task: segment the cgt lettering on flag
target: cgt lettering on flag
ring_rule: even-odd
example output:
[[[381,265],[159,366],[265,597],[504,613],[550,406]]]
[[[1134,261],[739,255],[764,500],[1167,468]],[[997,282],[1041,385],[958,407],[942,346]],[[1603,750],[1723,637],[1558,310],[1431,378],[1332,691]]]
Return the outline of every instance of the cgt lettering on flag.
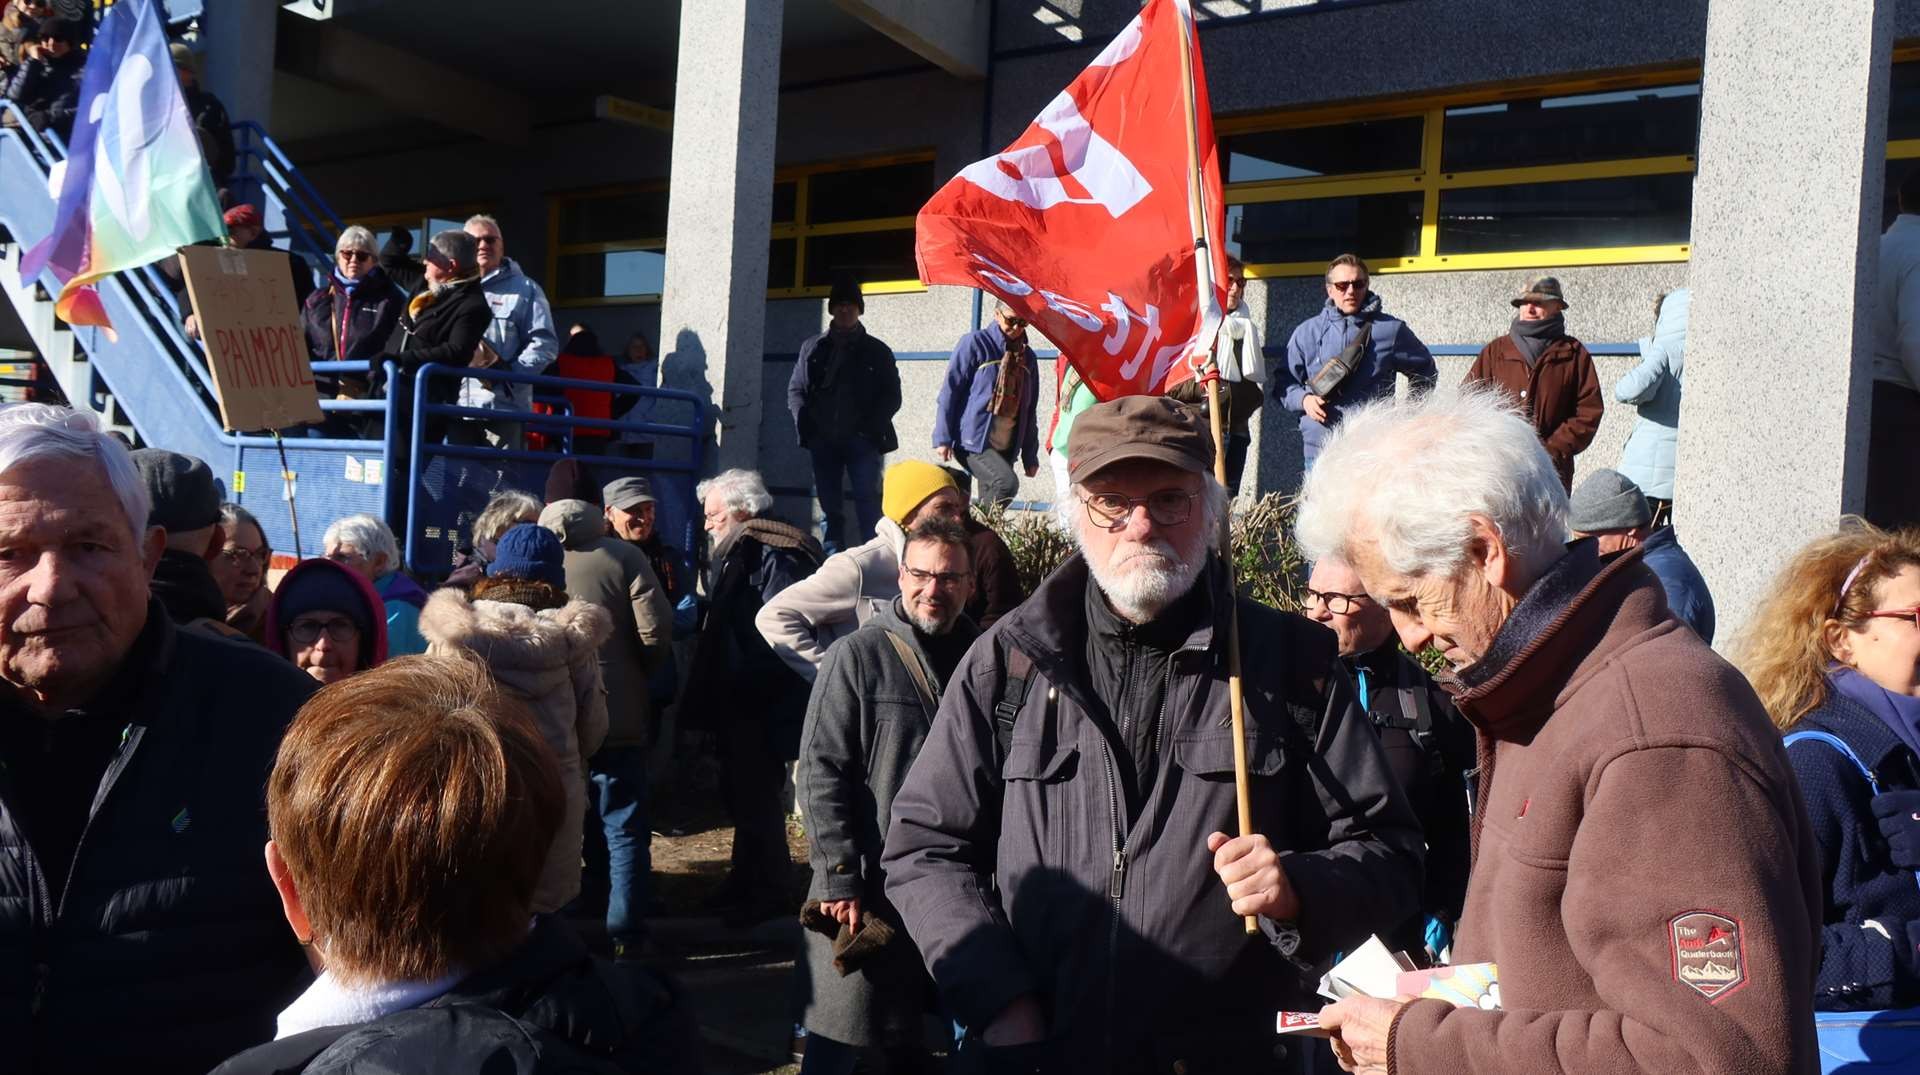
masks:
[[[1187,0],[1150,0],[1131,23],[1002,151],[964,168],[923,207],[916,220],[916,258],[923,283],[974,286],[997,296],[1055,344],[1098,398],[1163,392],[1191,375],[1185,356],[1210,349],[1225,303],[1224,218],[1217,153],[1202,67]],[[1182,68],[1182,34],[1192,50],[1191,94]],[[1189,122],[1198,148],[1196,167],[1189,168]]]

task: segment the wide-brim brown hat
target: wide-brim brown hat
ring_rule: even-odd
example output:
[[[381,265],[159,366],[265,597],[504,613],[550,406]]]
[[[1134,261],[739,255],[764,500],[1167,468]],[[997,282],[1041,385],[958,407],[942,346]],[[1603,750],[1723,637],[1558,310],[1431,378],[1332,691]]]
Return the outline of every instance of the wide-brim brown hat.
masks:
[[[1079,482],[1112,465],[1126,460],[1145,459],[1161,462],[1192,473],[1211,473],[1215,449],[1207,421],[1199,409],[1163,396],[1132,395],[1095,405],[1076,417],[1069,433],[1067,470],[1070,480]]]
[[[1565,297],[1561,284],[1556,277],[1545,276],[1529,280],[1521,295],[1511,300],[1511,305],[1516,308],[1527,302],[1542,303],[1549,301],[1559,302],[1564,306],[1570,306]]]

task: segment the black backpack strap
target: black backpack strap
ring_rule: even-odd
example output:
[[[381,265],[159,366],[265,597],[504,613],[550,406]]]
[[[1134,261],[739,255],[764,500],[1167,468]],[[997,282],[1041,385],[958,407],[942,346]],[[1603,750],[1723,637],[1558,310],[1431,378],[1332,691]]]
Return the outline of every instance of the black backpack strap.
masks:
[[[1034,671],[1034,663],[1031,657],[1016,646],[1008,645],[1006,652],[1007,674],[993,712],[996,763],[1003,763],[1009,751],[1013,733],[1020,711],[1025,702]]]

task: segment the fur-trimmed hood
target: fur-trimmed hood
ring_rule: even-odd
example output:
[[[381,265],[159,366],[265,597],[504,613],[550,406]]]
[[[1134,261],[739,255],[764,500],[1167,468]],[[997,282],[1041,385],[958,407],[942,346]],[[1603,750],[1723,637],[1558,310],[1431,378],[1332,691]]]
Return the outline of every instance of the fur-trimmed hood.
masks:
[[[441,589],[431,595],[421,616],[420,629],[430,644],[454,646],[471,651],[498,672],[566,667],[584,660],[597,660],[599,646],[612,632],[612,619],[604,609],[581,600],[572,600],[562,608],[536,612],[522,605],[488,600],[473,600],[457,589]]]

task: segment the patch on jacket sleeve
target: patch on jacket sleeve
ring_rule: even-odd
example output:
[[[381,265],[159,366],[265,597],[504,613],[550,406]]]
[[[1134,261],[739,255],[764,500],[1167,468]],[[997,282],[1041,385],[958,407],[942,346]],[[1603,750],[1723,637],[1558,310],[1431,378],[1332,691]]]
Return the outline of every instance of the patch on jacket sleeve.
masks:
[[[1743,929],[1736,920],[1713,912],[1695,911],[1681,914],[1669,920],[1668,931],[1674,980],[1715,1001],[1745,982]]]

